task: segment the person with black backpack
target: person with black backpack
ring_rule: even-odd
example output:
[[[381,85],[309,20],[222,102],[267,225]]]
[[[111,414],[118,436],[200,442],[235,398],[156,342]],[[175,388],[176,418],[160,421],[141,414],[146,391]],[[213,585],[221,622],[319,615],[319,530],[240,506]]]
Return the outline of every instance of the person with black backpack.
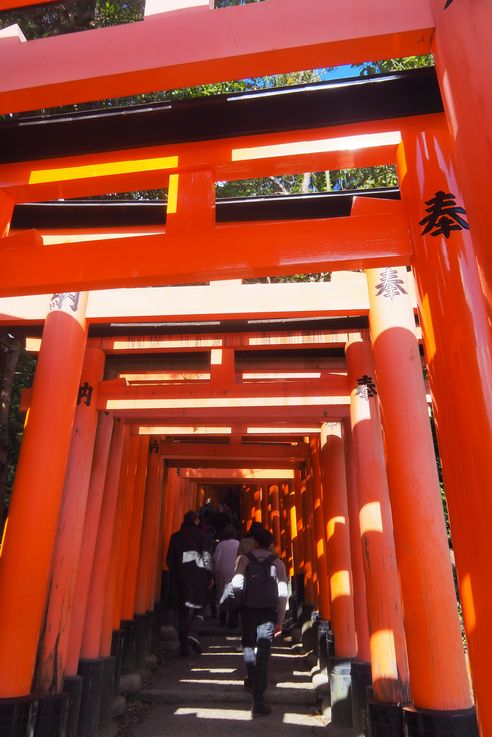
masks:
[[[253,718],[269,715],[271,708],[265,704],[265,694],[267,687],[268,663],[273,638],[281,634],[288,596],[286,570],[283,563],[271,550],[273,538],[270,532],[259,526],[253,531],[254,545],[251,551],[238,557],[232,584],[236,601],[241,601],[241,620],[243,653],[247,671],[247,677],[244,683],[245,688],[252,691],[253,699],[251,714]]]

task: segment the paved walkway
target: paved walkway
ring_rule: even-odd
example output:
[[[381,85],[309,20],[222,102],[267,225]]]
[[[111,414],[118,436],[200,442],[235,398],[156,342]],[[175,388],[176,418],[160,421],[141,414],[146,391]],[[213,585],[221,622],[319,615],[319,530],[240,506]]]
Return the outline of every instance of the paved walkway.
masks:
[[[126,729],[124,734],[135,737],[226,737],[261,734],[267,737],[302,737],[310,735],[328,735],[332,737],[346,737],[348,732],[331,727],[329,718],[321,713],[321,702],[323,695],[312,686],[312,659],[302,651],[301,646],[287,638],[275,642],[272,650],[267,701],[272,707],[272,713],[266,717],[251,719],[251,695],[242,688],[245,674],[239,635],[210,632],[201,636],[205,652],[185,657],[173,656],[157,671],[139,694],[138,699],[151,705],[140,714],[140,722]]]

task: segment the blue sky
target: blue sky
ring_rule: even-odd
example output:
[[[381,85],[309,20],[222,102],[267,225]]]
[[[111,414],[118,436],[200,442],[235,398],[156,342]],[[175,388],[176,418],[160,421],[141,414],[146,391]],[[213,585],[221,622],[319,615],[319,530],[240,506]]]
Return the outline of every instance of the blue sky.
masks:
[[[343,65],[327,71],[321,74],[321,80],[328,80],[359,76],[359,69],[355,68],[350,65]]]

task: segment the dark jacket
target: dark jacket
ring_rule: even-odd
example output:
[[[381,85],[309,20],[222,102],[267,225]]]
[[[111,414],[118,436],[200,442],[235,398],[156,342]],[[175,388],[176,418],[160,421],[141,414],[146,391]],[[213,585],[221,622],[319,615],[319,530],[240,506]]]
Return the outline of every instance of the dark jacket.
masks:
[[[171,536],[169,547],[166,560],[170,573],[170,588],[168,606],[175,607],[186,605],[197,608],[205,606],[208,600],[209,585],[213,575],[213,562],[206,538],[196,525],[183,525],[180,530]]]

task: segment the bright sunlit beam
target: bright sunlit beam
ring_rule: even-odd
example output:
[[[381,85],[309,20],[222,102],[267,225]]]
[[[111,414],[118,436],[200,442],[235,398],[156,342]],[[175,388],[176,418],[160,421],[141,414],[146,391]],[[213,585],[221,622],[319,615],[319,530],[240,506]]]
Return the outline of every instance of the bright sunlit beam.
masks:
[[[362,149],[385,146],[395,146],[401,143],[401,135],[399,131],[388,132],[323,139],[313,141],[295,142],[238,149],[232,149],[232,161],[242,161],[262,159],[284,156],[291,156],[305,154],[327,153],[338,151],[352,151]]]

